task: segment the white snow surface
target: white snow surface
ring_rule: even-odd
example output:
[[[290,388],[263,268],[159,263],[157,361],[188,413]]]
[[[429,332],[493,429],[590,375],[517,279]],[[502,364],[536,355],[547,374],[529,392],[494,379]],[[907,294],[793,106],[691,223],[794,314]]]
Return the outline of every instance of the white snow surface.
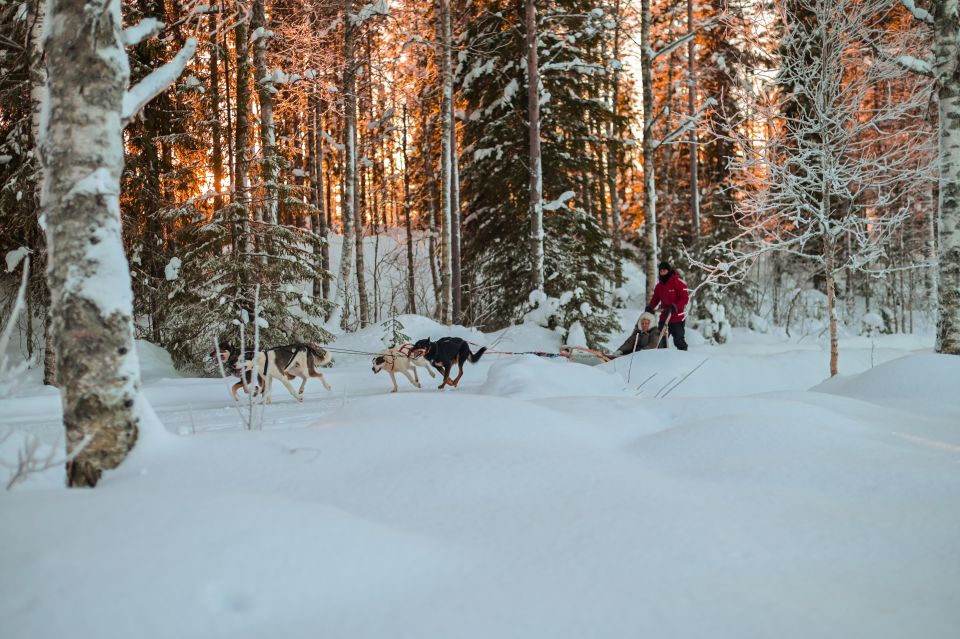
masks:
[[[0,494],[0,615],[3,637],[39,639],[69,636],[109,638],[414,637],[693,637],[957,637],[960,613],[960,358],[931,353],[932,337],[886,336],[841,341],[841,378],[826,381],[825,344],[736,331],[727,345],[646,351],[595,367],[518,352],[558,352],[558,334],[530,323],[488,335],[410,315],[398,317],[412,339],[455,335],[490,348],[478,364],[468,364],[459,388],[440,391],[425,373],[420,391],[399,377],[400,392],[391,395],[388,376],[372,374],[368,356],[338,353],[326,376],[332,391],[311,380],[301,405],[277,383],[260,431],[244,431],[223,380],[179,377],[162,349],[138,342],[144,382],[143,435],[131,457],[93,490],[65,490],[60,466]],[[0,446],[0,458],[9,462],[27,432],[53,445],[60,434],[58,393],[29,378],[14,397],[0,402],[0,429],[17,431]],[[339,337],[331,348],[379,351],[381,326]],[[616,348],[637,317],[631,311],[609,343]]]

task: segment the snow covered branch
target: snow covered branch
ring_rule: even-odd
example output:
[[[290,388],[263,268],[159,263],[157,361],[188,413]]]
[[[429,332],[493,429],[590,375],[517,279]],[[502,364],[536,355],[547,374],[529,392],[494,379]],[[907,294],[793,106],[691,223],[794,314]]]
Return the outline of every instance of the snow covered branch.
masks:
[[[136,25],[124,29],[121,34],[121,40],[124,46],[134,46],[152,37],[160,32],[165,27],[164,23],[154,18],[146,18]]]
[[[914,0],[900,0],[900,4],[904,6],[916,19],[927,24],[933,25],[934,21],[933,16],[926,10],[920,7],[917,7]]]
[[[180,51],[170,62],[155,70],[134,86],[129,89],[124,96],[121,118],[121,126],[126,126],[143,108],[151,100],[165,90],[176,81],[196,51],[197,43],[196,38],[189,38]]]

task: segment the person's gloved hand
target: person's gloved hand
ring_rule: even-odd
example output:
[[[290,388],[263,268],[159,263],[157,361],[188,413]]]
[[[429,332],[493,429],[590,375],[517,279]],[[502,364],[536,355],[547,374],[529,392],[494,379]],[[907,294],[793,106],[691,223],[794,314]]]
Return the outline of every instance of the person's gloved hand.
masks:
[[[654,312],[654,307],[649,305],[648,304],[645,308],[645,312],[653,314]]]
[[[678,313],[678,309],[676,305],[674,304],[670,304],[664,308],[664,311],[669,313],[672,315],[677,315]]]

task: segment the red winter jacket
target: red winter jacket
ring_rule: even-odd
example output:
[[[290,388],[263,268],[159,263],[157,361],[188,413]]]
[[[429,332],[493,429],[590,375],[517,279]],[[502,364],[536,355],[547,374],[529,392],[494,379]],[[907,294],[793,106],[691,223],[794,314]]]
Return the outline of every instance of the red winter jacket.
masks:
[[[660,322],[666,321],[669,305],[675,305],[677,310],[670,318],[670,324],[681,322],[685,320],[684,309],[689,300],[687,285],[682,281],[674,271],[670,273],[666,282],[658,281],[647,307],[652,312],[659,302],[661,309]]]

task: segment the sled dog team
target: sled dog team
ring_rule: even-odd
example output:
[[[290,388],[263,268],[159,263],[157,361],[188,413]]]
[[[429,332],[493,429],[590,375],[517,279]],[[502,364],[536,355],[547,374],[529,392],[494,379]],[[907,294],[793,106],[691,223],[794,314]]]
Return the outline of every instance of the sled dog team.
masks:
[[[233,399],[238,401],[238,392],[242,389],[258,394],[262,391],[265,403],[272,403],[272,381],[278,379],[296,400],[302,402],[305,385],[309,378],[319,378],[327,390],[332,389],[317,367],[330,363],[332,359],[329,351],[314,343],[301,343],[276,347],[263,351],[242,353],[231,345],[219,344],[210,356],[219,358],[223,371],[241,379],[230,387]],[[487,348],[483,347],[473,353],[465,340],[455,337],[445,337],[435,341],[425,338],[418,341],[411,346],[387,349],[376,355],[373,360],[373,372],[387,371],[394,386],[392,392],[397,392],[396,372],[402,374],[417,388],[421,387],[416,367],[425,368],[432,378],[436,376],[431,367],[443,374],[440,390],[449,385],[456,387],[462,376],[465,362],[478,362]],[[298,378],[302,379],[299,390],[295,390],[290,381]],[[457,376],[451,380],[454,364],[458,367]]]
[[[272,403],[272,379],[278,379],[296,400],[302,402],[305,385],[309,378],[319,378],[327,391],[331,388],[318,368],[332,362],[330,352],[314,343],[301,343],[277,347],[262,351],[241,353],[230,345],[219,344],[210,357],[218,357],[226,372],[241,379],[232,386],[231,392],[235,401],[240,389],[254,389],[254,395],[262,391],[265,403]],[[424,368],[434,378],[433,367],[444,376],[440,389],[450,385],[456,388],[462,376],[465,362],[476,363],[487,349],[483,347],[473,353],[465,340],[457,337],[443,337],[436,341],[424,338],[411,345],[384,350],[374,357],[372,370],[375,374],[384,369],[390,376],[394,392],[398,391],[396,373],[403,374],[416,388],[421,388],[416,368]],[[659,276],[652,296],[632,333],[611,358],[647,349],[666,347],[665,337],[668,332],[679,350],[687,350],[684,334],[685,318],[684,309],[689,300],[687,287],[667,261],[659,264]],[[659,305],[661,312],[657,327],[653,328],[656,317],[652,314]],[[290,380],[302,379],[299,390],[295,391]],[[458,368],[457,376],[451,379],[454,363]]]

